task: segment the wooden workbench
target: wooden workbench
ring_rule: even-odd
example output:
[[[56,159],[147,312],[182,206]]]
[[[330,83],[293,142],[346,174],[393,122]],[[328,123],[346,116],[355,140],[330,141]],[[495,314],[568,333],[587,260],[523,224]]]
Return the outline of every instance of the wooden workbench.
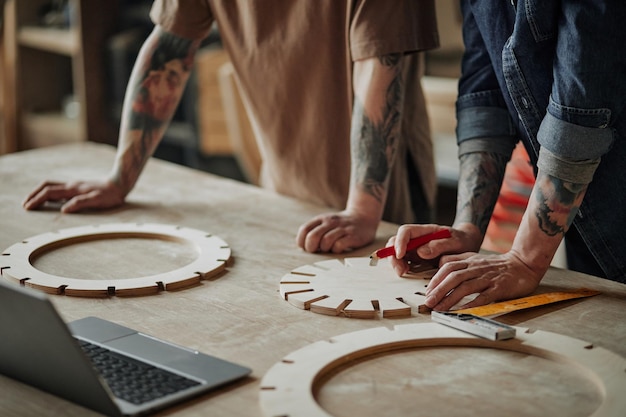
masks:
[[[278,292],[280,277],[297,267],[334,257],[330,255],[305,253],[296,246],[294,237],[299,225],[325,209],[282,197],[262,189],[156,160],[150,161],[126,205],[116,210],[65,215],[53,209],[28,212],[21,208],[22,199],[42,180],[92,179],[106,175],[112,165],[114,148],[89,143],[34,150],[0,157],[0,250],[26,238],[46,232],[72,227],[113,222],[142,222],[175,224],[207,231],[220,237],[230,244],[234,260],[225,273],[196,287],[151,296],[122,298],[82,298],[59,295],[50,297],[65,320],[70,321],[90,315],[96,315],[162,338],[245,365],[253,369],[252,377],[245,381],[165,411],[161,415],[250,417],[263,415],[259,404],[259,382],[268,369],[288,353],[329,337],[369,328],[431,321],[427,315],[412,318],[365,320],[326,316],[299,309],[281,299]],[[556,376],[544,359],[523,358],[521,354],[482,349],[449,349],[453,352],[420,350],[393,355],[380,355],[330,379],[319,393],[320,402],[335,415],[447,415],[446,405],[469,415],[483,413],[490,397],[511,401],[501,391],[524,392],[541,385],[541,381],[528,378],[557,378],[546,383],[566,387],[575,375]],[[626,286],[564,270],[550,269],[542,284],[540,291],[586,287],[603,291],[599,296],[513,313],[500,318],[506,323],[573,336],[626,357]],[[0,375],[0,416],[91,416],[88,410]],[[501,415],[552,415],[567,405],[575,409],[561,415],[588,415],[584,404],[593,404],[593,395],[584,393],[573,397],[567,392],[549,397],[547,408],[542,408],[541,392],[533,392],[532,400],[513,398],[523,405],[532,402],[532,409],[500,407]],[[410,365],[416,362],[429,374],[420,379],[435,384],[433,375],[467,372],[484,383],[462,385],[456,390],[470,393],[465,403],[450,402],[436,385],[419,392],[419,377],[411,374]],[[354,252],[349,256],[366,256],[396,232],[397,225],[381,224],[376,244]],[[517,369],[507,380],[510,387],[490,386],[484,375],[499,375],[511,368]],[[436,366],[450,364],[466,356],[474,366],[459,365],[453,370]],[[477,386],[481,389],[472,397],[471,390]],[[141,267],[142,260],[139,256],[134,263]]]

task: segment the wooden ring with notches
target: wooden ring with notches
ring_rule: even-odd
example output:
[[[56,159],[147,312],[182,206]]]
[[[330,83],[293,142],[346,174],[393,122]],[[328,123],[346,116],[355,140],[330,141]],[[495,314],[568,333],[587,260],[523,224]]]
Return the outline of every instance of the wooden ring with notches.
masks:
[[[426,347],[477,347],[507,350],[536,356],[553,361],[568,363],[583,370],[585,375],[597,386],[602,394],[602,402],[591,416],[596,417],[622,417],[626,406],[626,396],[623,391],[626,386],[626,359],[612,352],[577,339],[555,333],[517,328],[517,337],[499,342],[485,339],[436,323],[418,323],[396,326],[392,328],[380,327],[348,333],[323,341],[316,342],[289,354],[271,368],[262,378],[260,386],[260,405],[265,416],[312,417],[332,417],[317,402],[314,396],[324,382],[327,375],[331,375],[339,368],[355,361],[383,353],[389,353],[406,349]]]
[[[188,287],[196,284],[223,271],[231,258],[231,251],[228,244],[218,237],[196,229],[164,224],[116,223],[75,227],[33,236],[11,246],[4,251],[0,260],[0,271],[4,277],[51,294],[93,297],[150,295],[163,290],[173,290]],[[184,242],[194,247],[198,254],[194,261],[178,269],[154,275],[116,279],[91,280],[57,276],[40,271],[33,266],[32,261],[42,254],[60,247],[87,241],[114,238],[145,238]]]

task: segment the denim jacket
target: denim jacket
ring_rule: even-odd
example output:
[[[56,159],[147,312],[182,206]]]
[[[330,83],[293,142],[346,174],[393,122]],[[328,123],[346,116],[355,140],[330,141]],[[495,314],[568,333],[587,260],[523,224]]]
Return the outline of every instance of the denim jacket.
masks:
[[[585,244],[609,279],[626,283],[626,3],[622,0],[462,0],[465,51],[457,103],[457,138],[460,154],[475,151],[497,152],[509,155],[518,139],[523,141],[534,167],[566,181],[589,184],[585,198],[573,223]]]

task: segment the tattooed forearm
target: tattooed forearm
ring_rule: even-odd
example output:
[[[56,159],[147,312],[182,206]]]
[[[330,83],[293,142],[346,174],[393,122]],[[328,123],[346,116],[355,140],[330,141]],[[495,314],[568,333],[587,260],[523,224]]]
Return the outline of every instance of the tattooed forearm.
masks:
[[[540,229],[549,236],[564,235],[569,228],[579,208],[587,188],[587,184],[578,184],[564,181],[552,176],[544,174],[540,172],[536,181],[535,193],[537,206],[536,211],[536,216]]]
[[[384,197],[384,184],[389,168],[385,150],[386,148],[386,142],[384,136],[377,127],[364,113],[363,105],[356,97],[353,109],[353,131],[352,136],[353,170],[354,174],[352,178],[360,187],[379,201],[382,201]],[[357,121],[360,126],[358,130],[354,128]]]
[[[364,103],[357,93],[354,97],[351,142],[353,169],[353,181],[364,190],[381,202],[385,200],[387,183],[390,167],[395,156],[400,129],[404,84],[401,71],[401,55],[382,56],[379,61],[383,68],[378,70],[378,74],[388,78],[384,94],[366,94],[368,102]]]
[[[501,154],[481,152],[464,154],[460,159],[461,169],[461,174],[459,179],[457,201],[457,210],[455,224],[468,223],[476,225],[484,236],[500,191],[508,158]]]
[[[195,54],[200,42],[181,38],[157,28],[146,41],[138,57],[132,74],[124,104],[120,134],[118,158],[112,174],[113,180],[126,192],[130,191],[147,161],[153,153],[177,107],[190,74]]]
[[[145,132],[149,132],[160,127],[170,120],[182,95],[186,81],[191,70],[194,55],[197,48],[197,42],[177,37],[166,32],[161,32],[152,46],[152,50],[141,77],[134,88],[135,92],[130,119],[130,129],[141,129]]]

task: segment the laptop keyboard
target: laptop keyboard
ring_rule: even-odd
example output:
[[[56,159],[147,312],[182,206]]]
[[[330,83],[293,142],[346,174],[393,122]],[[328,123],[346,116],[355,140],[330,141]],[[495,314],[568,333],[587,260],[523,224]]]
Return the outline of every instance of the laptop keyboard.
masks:
[[[136,405],[150,401],[200,384],[199,382],[181,376],[111,351],[105,348],[82,340],[78,340],[81,347],[90,359],[97,370],[104,379],[115,396]]]

